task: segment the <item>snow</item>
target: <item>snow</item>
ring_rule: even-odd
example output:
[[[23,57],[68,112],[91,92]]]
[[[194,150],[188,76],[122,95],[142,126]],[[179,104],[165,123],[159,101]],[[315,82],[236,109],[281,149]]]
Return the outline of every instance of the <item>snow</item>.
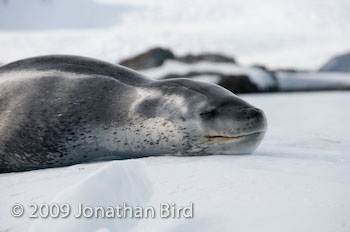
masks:
[[[114,205],[123,200],[129,203],[159,207],[160,202],[172,202],[180,206],[194,205],[194,218],[179,218],[125,219],[110,219],[102,231],[227,231],[300,231],[337,232],[350,230],[350,138],[348,134],[350,127],[348,120],[350,113],[350,92],[314,92],[304,93],[241,95],[247,101],[265,111],[269,125],[265,139],[257,151],[250,155],[186,157],[151,157],[134,160],[103,162],[77,165],[68,167],[0,175],[0,231],[23,232],[40,227],[47,230],[45,220],[28,219],[27,214],[18,219],[11,216],[9,210],[11,205],[18,202],[25,206],[30,202],[44,203],[66,201],[76,205],[79,202],[94,205]],[[99,219],[79,220],[68,219],[55,228],[66,228],[64,223],[73,223],[76,231],[93,231],[103,222]],[[54,230],[52,225],[49,230]]]
[[[60,204],[67,203],[74,207],[81,203],[86,206],[93,207],[105,207],[117,205],[123,205],[124,201],[129,206],[144,206],[148,201],[151,195],[152,190],[152,186],[148,178],[143,162],[139,161],[134,161],[118,162],[114,161],[107,164],[98,170],[88,175],[82,180],[77,183],[70,186],[56,196],[51,203],[56,203]],[[101,230],[110,231],[130,231],[137,221],[126,218],[121,220],[111,220],[108,218],[102,218],[99,220],[92,220],[89,218],[76,218],[72,216],[67,218],[51,218],[37,219],[30,228],[30,232],[63,231],[97,231]],[[75,215],[79,215],[78,210],[74,210]]]
[[[96,1],[84,0],[8,0],[6,4],[0,0],[0,43],[1,47],[0,62],[4,63],[31,56],[58,53],[88,56],[115,62],[155,46],[170,47],[178,56],[188,53],[219,52],[236,57],[240,63],[247,65],[262,64],[272,68],[286,68],[317,69],[332,56],[349,50],[350,27],[350,2],[346,0],[321,1],[303,0],[288,1],[230,0],[194,0],[189,3],[185,0],[170,1],[154,0],[102,0]]]
[[[77,165],[65,168],[41,170],[23,173],[2,174],[0,183],[1,187],[0,215],[0,231],[8,229],[11,231],[37,231],[37,232],[50,230],[51,231],[77,231],[76,229],[88,231],[94,231],[102,226],[111,231],[119,231],[119,229],[130,229],[135,225],[135,221],[126,220],[103,220],[95,221],[82,218],[77,220],[73,217],[69,217],[62,220],[58,218],[52,219],[47,218],[43,219],[38,219],[28,218],[33,209],[27,207],[24,216],[20,218],[14,218],[10,216],[10,207],[14,202],[13,201],[25,203],[25,207],[29,202],[46,203],[70,203],[72,207],[78,208],[78,202],[92,206],[97,206],[114,205],[126,202],[130,205],[144,205],[150,197],[152,192],[152,185],[150,182],[143,160],[127,160],[125,161],[116,161]]]
[[[342,89],[346,88],[350,89],[350,74],[348,73],[336,72],[338,73],[332,72],[276,72],[276,76],[278,81],[279,88],[282,90],[313,90],[322,89],[320,90],[327,89]]]
[[[183,76],[191,72],[212,72],[221,73],[227,75],[248,75],[251,81],[257,85],[259,89],[264,90],[274,86],[275,82],[271,75],[265,71],[259,68],[239,66],[234,64],[226,63],[218,63],[206,62],[204,61],[192,64],[183,63],[178,61],[168,60],[162,66],[154,68],[140,71],[142,73],[150,78],[157,79],[164,77],[170,74],[175,74]]]

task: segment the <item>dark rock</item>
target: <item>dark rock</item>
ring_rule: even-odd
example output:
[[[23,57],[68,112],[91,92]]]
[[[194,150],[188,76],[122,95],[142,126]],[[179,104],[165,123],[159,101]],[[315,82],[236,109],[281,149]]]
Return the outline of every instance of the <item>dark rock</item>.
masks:
[[[255,84],[251,82],[251,81],[247,75],[223,75],[220,80],[218,84],[234,93],[248,93],[261,92]]]
[[[306,73],[311,71],[306,69],[290,68],[282,68],[272,69],[272,70],[263,65],[259,64],[253,64],[255,65],[250,66],[254,68],[259,68],[271,74],[274,74],[276,72],[289,72],[293,73],[300,72]]]
[[[154,48],[150,50],[131,58],[121,61],[120,64],[127,67],[137,70],[139,70],[151,68],[155,67],[160,66],[165,62],[163,61],[170,59],[174,59],[175,57],[173,53],[170,50],[161,48]]]
[[[348,53],[336,56],[329,60],[326,64],[321,67],[319,71],[322,72],[350,72],[350,52],[348,52]]]
[[[194,77],[202,75],[216,75],[221,76],[221,74],[216,72],[202,72],[192,71],[187,73],[182,75],[183,74],[171,73],[159,79],[165,79],[182,78],[184,77],[189,78]]]
[[[201,61],[216,62],[233,63],[235,64],[236,62],[234,58],[225,56],[220,54],[208,53],[204,53],[206,54],[194,55],[190,54],[188,55],[176,58],[176,60],[186,63],[196,63]]]
[[[267,67],[261,64],[255,64],[250,66],[254,68],[259,68],[266,71],[270,71]]]
[[[304,69],[288,68],[278,68],[280,69],[275,69],[274,72],[283,72],[296,73],[300,73],[300,72],[304,73],[311,72],[308,70]]]

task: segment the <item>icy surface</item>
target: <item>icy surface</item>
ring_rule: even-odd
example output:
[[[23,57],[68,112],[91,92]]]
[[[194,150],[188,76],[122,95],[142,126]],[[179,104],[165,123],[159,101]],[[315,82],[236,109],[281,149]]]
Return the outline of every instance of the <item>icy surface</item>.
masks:
[[[134,161],[120,162],[112,161],[97,171],[90,174],[80,182],[68,187],[54,198],[51,203],[56,203],[61,204],[68,203],[73,208],[78,208],[79,203],[91,207],[105,207],[119,205],[123,206],[126,202],[128,207],[145,206],[151,195],[152,189],[152,185],[147,176],[144,165],[142,161]],[[74,218],[80,215],[79,209],[72,209],[72,215],[66,218],[52,218],[36,219],[31,227],[30,232],[43,232],[50,231],[55,232],[96,231],[130,231],[138,221],[127,218],[123,219],[98,218],[100,220],[93,220],[96,218]]]
[[[109,205],[117,204],[120,199],[136,203],[149,205],[158,208],[160,202],[173,202],[181,206],[187,206],[192,201],[194,205],[194,218],[190,219],[160,218],[125,221],[118,221],[119,231],[172,231],[195,231],[208,232],[217,231],[270,232],[289,231],[346,232],[350,230],[350,138],[349,134],[350,92],[305,93],[242,95],[244,99],[265,111],[269,124],[268,132],[263,142],[256,152],[250,155],[187,157],[152,157],[134,160],[82,164],[69,167],[0,175],[0,231],[19,232],[27,232],[30,227],[43,226],[37,219],[28,219],[26,215],[20,218],[14,218],[10,215],[9,208],[13,203],[18,202],[23,204],[69,200],[73,204],[78,202],[96,204],[101,203]],[[102,223],[94,218],[88,223],[80,220],[85,232],[91,231]]]
[[[221,52],[235,57],[244,64],[263,64],[273,68],[282,67],[317,69],[333,56],[349,50],[350,32],[350,2],[346,0],[319,1],[307,0],[282,1],[276,0],[265,1],[255,0],[192,0],[189,4],[188,0],[167,1],[161,0],[73,0],[2,0],[0,4],[0,43],[1,47],[0,62],[4,63],[31,56],[59,53],[89,56],[113,62],[155,46],[169,47],[179,54],[207,52]]]

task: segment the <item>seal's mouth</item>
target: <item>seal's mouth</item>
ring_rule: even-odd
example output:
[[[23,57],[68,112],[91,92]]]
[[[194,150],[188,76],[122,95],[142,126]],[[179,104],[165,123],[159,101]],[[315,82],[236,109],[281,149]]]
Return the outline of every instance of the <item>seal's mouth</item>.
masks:
[[[217,135],[211,136],[212,135],[207,135],[204,137],[208,139],[208,142],[227,142],[235,140],[238,140],[249,136],[256,135],[263,133],[265,132],[256,132],[254,133],[247,134],[243,135],[235,136]]]

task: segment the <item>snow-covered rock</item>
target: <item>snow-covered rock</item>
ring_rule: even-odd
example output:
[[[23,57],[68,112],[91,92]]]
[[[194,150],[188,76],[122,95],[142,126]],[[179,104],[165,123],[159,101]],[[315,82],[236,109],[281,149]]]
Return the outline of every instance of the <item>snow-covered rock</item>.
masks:
[[[163,48],[162,48],[156,47],[158,48],[153,48],[138,55],[123,60],[119,62],[119,64],[130,68],[132,69],[139,70],[147,69],[157,67],[163,64],[166,60],[175,58],[175,56],[170,50]]]
[[[192,63],[196,63],[204,61],[216,63],[236,63],[235,59],[232,57],[227,56],[222,54],[216,53],[204,53],[200,54],[196,54],[198,55],[190,54],[183,56],[177,57],[176,60],[178,60],[178,61],[191,64]]]
[[[350,72],[350,52],[348,53],[336,56],[331,59],[325,64],[321,67],[319,71],[322,72]]]
[[[250,81],[256,85],[260,91],[264,91],[276,88],[276,81],[274,78],[274,76],[262,69],[257,67],[246,67],[231,63],[218,63],[208,62],[204,61],[191,64],[181,62],[172,60],[167,60],[162,66],[155,68],[144,70],[142,70],[142,73],[147,76],[154,79],[160,79],[172,77],[188,77],[205,75],[206,76],[219,76],[223,75],[230,76],[236,76],[243,75],[248,77]]]
[[[322,72],[276,72],[276,76],[278,81],[279,90],[284,91],[290,91],[311,90],[339,90],[350,89],[350,74],[346,73]]]

